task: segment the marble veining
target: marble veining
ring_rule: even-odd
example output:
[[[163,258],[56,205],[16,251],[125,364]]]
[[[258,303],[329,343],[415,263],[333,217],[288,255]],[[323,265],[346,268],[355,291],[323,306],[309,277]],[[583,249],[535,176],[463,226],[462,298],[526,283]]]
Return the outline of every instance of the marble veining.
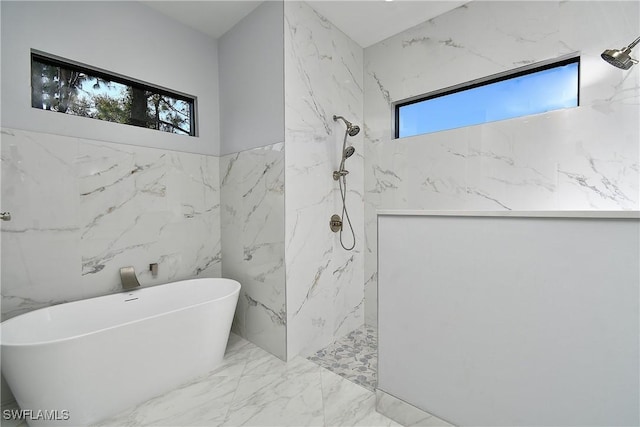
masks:
[[[83,253],[83,275],[86,283],[94,283],[96,273],[107,274],[112,277],[129,257],[164,257],[164,262],[159,271],[168,281],[183,277],[214,277],[220,275],[221,247],[220,239],[193,239],[189,237],[193,232],[205,236],[220,225],[220,194],[218,188],[218,158],[197,155],[91,142],[80,147],[84,160],[79,164],[81,193],[80,204],[84,232],[81,237],[81,246]],[[142,271],[149,270],[147,263],[137,269]]]
[[[328,224],[331,214],[340,212],[340,194],[337,182],[330,176],[340,163],[342,144],[345,130],[343,124],[332,120],[334,114],[343,116],[360,126],[364,126],[362,110],[363,100],[363,62],[362,49],[325,18],[303,2],[285,2],[285,163],[286,196],[285,205],[285,252],[287,319],[287,356],[308,355],[334,341],[335,336],[342,336],[363,323],[364,207],[364,150],[362,133],[348,139],[347,143],[354,146],[356,154],[347,160],[346,167],[349,171],[347,201],[356,236],[356,248],[350,252],[343,250],[336,235],[330,231]]]
[[[365,49],[364,74],[366,131],[365,136],[365,227],[367,247],[365,253],[365,323],[376,324],[376,312],[376,209],[475,210],[497,209],[512,210],[637,210],[640,206],[640,131],[636,125],[640,110],[640,74],[634,69],[624,73],[599,59],[602,50],[609,47],[607,40],[631,40],[640,33],[638,21],[620,23],[616,16],[638,16],[639,4],[631,2],[524,1],[520,2],[472,2]],[[401,139],[391,139],[391,103],[522,66],[570,54],[576,52],[581,56],[581,86],[579,107]],[[599,22],[594,26],[584,26],[583,22]]]
[[[287,363],[232,333],[222,366],[209,374],[97,424],[96,427],[123,426],[265,426],[381,426],[396,427],[400,425],[375,411],[375,397],[373,393],[301,357],[296,357]],[[18,420],[3,421],[3,425],[24,427],[25,423]],[[15,409],[15,406],[6,406],[1,409]]]
[[[221,273],[220,206],[218,158],[209,156],[117,144],[15,129],[2,129],[2,189],[3,207],[12,212],[12,221],[2,223],[2,314],[4,319],[41,307],[106,294],[120,289],[118,269],[125,265],[134,265],[143,286],[194,277],[219,277]],[[153,278],[147,268],[151,262],[157,262],[160,268],[157,276]]]
[[[284,237],[284,143],[280,142],[262,147],[222,156],[220,160],[222,206],[221,215],[222,255],[224,259],[222,270],[224,276],[238,280],[242,285],[233,327],[234,331],[282,359],[286,358],[285,336],[287,323],[285,300]]]

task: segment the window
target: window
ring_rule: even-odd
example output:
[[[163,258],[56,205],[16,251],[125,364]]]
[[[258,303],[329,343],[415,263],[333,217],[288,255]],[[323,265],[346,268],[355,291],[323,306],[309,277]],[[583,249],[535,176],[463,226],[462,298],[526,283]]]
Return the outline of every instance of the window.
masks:
[[[485,123],[560,109],[579,106],[579,56],[547,64],[531,66],[487,78],[422,96],[416,99],[401,101],[395,105],[395,137],[400,138]]]
[[[171,133],[196,136],[195,115],[195,98],[131,80],[99,70],[92,69],[41,54],[32,52],[31,57],[31,65],[32,107],[45,110],[148,128]]]

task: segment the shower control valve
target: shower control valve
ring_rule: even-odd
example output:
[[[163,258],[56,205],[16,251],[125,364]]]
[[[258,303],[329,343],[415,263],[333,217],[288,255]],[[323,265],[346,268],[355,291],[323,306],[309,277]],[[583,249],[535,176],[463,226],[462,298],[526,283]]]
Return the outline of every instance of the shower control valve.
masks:
[[[330,226],[331,230],[335,233],[339,232],[342,228],[343,223],[340,216],[336,214],[333,214],[330,220]]]

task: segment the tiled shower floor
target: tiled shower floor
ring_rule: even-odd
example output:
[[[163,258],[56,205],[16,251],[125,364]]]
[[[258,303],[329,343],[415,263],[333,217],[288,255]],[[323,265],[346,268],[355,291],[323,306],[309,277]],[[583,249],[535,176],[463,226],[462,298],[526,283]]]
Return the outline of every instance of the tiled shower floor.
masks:
[[[364,387],[374,392],[377,381],[377,332],[375,328],[366,325],[353,331],[324,349],[318,351],[307,359],[341,376],[346,379]]]

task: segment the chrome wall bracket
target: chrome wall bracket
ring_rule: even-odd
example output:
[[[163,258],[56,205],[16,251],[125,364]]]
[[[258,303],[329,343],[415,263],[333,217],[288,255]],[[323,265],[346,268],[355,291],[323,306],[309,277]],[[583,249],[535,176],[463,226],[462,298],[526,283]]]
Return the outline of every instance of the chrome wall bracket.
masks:
[[[330,220],[330,229],[335,233],[339,232],[342,228],[343,223],[340,216],[336,214],[333,214]]]
[[[339,171],[333,171],[333,178],[336,182],[337,181],[341,178],[339,177],[346,176],[349,172],[346,170],[343,169]]]
[[[1,212],[0,215],[0,220],[5,221],[10,221],[11,219],[11,213],[9,212]]]

